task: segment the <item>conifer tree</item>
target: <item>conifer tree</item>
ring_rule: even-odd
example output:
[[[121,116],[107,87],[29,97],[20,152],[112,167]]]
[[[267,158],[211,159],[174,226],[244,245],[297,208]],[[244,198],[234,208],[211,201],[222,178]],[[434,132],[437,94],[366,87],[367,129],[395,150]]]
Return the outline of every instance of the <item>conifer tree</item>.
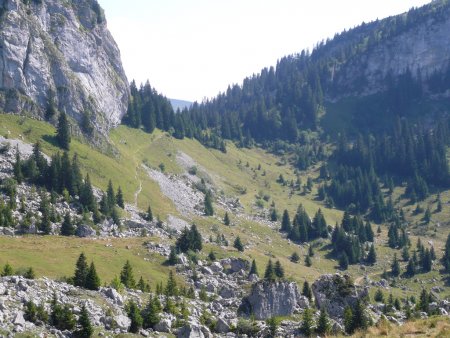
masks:
[[[269,259],[268,263],[265,270],[264,279],[271,281],[275,281],[276,277],[273,264],[271,259]]]
[[[284,269],[281,264],[279,260],[278,259],[275,263],[274,268],[274,272],[276,276],[276,277],[280,278],[284,278]]]
[[[150,222],[154,221],[153,220],[153,215],[152,210],[150,205],[149,204],[147,211],[146,216],[145,214],[145,219]]]
[[[347,306],[344,310],[344,318],[343,320],[345,332],[349,334],[353,333],[354,330],[353,325],[353,312],[351,308],[352,307]]]
[[[168,279],[165,290],[165,294],[167,297],[174,296],[178,295],[178,289],[177,284],[175,279],[174,274],[172,270],[170,270]]]
[[[75,337],[80,338],[89,338],[93,336],[94,330],[90,321],[88,312],[84,304],[83,304],[78,321],[79,328],[78,330],[74,332]]]
[[[67,119],[67,116],[63,111],[60,115],[58,120],[57,133],[56,137],[59,144],[59,145],[62,149],[69,150],[71,139],[69,123]]]
[[[216,261],[216,256],[213,250],[212,249],[208,255],[209,260],[212,262]]]
[[[124,209],[124,200],[123,193],[120,186],[119,185],[116,197],[116,201],[118,206],[123,209]]]
[[[402,257],[403,261],[407,262],[409,260],[410,256],[409,251],[407,246],[404,246],[402,250]]]
[[[278,219],[278,214],[275,208],[272,208],[270,214],[270,219],[272,222],[276,222]]]
[[[307,267],[311,267],[312,265],[312,263],[311,256],[307,255],[305,257],[305,266]]]
[[[233,244],[233,247],[237,249],[238,251],[242,252],[244,251],[244,247],[239,236],[237,236]]]
[[[300,257],[297,252],[293,252],[290,258],[291,262],[296,263],[298,263],[300,259]]]
[[[112,210],[116,204],[116,196],[114,190],[113,185],[111,180],[109,180],[107,190],[106,196],[107,202],[108,210]]]
[[[230,220],[228,212],[226,212],[224,216],[224,217],[223,221],[224,225],[229,226],[230,224]]]
[[[81,287],[85,287],[86,283],[86,278],[89,271],[87,263],[86,258],[83,252],[82,252],[79,257],[76,263],[76,267],[73,279],[75,287],[76,286]]]
[[[409,260],[406,269],[406,273],[405,271],[406,276],[410,277],[414,277],[416,268],[413,260],[412,258],[410,259]]]
[[[97,290],[101,287],[101,282],[96,270],[95,266],[93,262],[92,261],[86,276],[85,288],[91,290]]]
[[[252,274],[259,276],[259,275],[255,259],[253,259],[250,270],[249,275],[253,275]]]
[[[160,305],[159,301],[156,296],[153,299],[150,295],[148,302],[144,311],[143,320],[143,326],[145,329],[152,328],[157,324],[159,323],[160,319],[161,303]]]
[[[372,265],[376,262],[377,258],[375,248],[373,244],[372,244],[369,251],[367,258],[367,263]]]
[[[384,296],[382,290],[378,288],[375,293],[374,298],[375,301],[378,302],[384,302]]]
[[[69,212],[67,212],[64,217],[63,223],[62,223],[60,232],[62,236],[73,236],[75,233],[75,227],[73,226],[71,218]]]
[[[361,299],[358,299],[353,310],[353,315],[352,322],[353,330],[358,329],[367,329],[368,325],[368,319],[365,313],[365,307]]]
[[[176,248],[173,246],[172,245],[169,256],[167,260],[167,264],[172,266],[177,264],[178,262],[178,257],[176,252]]]
[[[286,210],[284,210],[282,218],[281,227],[281,231],[283,232],[290,233],[291,229],[291,224],[288,211]]]
[[[313,324],[314,326],[313,320],[312,313],[311,309],[307,308],[306,308],[303,313],[302,320],[301,330],[303,334],[307,337],[309,337],[312,335],[313,331]]]
[[[15,162],[13,165],[14,178],[19,184],[24,180],[24,176],[22,170],[22,162],[19,150],[17,145],[16,149]]]
[[[419,300],[418,304],[416,306],[419,311],[422,311],[428,313],[429,311],[429,306],[430,298],[425,289],[422,289]]]
[[[130,301],[126,306],[126,310],[127,314],[131,321],[130,327],[129,328],[129,332],[136,333],[140,332],[139,331],[142,327],[143,323],[143,319],[137,305],[134,301]]]
[[[305,281],[302,288],[302,292],[301,294],[307,298],[308,298],[309,301],[312,301],[312,291],[309,285],[308,281],[305,280]]]
[[[212,216],[214,215],[214,211],[212,201],[212,196],[210,191],[209,191],[205,194],[204,203],[204,212],[205,216]]]
[[[13,270],[12,266],[8,263],[6,263],[3,268],[1,275],[3,277],[9,276],[13,275]]]
[[[320,311],[320,313],[317,324],[316,332],[320,335],[326,335],[330,332],[331,328],[331,327],[327,311],[323,308]]]
[[[396,253],[394,253],[393,261],[391,265],[391,275],[394,277],[398,277],[400,274],[400,265],[398,261]]]
[[[344,251],[340,256],[339,261],[339,265],[342,270],[346,270],[348,269],[349,261],[347,254]]]
[[[127,260],[121,271],[120,278],[121,283],[126,287],[132,289],[136,287],[136,284],[131,263]]]

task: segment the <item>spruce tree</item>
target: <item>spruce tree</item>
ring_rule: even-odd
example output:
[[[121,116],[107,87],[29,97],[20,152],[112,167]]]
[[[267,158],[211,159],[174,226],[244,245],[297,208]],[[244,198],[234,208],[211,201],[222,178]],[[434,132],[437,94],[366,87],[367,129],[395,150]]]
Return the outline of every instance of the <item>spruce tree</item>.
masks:
[[[178,262],[178,257],[176,252],[176,248],[173,246],[172,245],[169,256],[166,262],[167,262],[167,264],[172,266],[177,264]]]
[[[309,285],[308,281],[305,280],[305,281],[302,288],[302,292],[301,294],[307,298],[308,298],[309,301],[312,301],[312,291]]]
[[[369,251],[367,258],[367,263],[372,265],[376,262],[377,258],[375,248],[373,244],[372,244]]]
[[[209,260],[212,262],[216,261],[216,256],[213,250],[212,249],[208,255]]]
[[[291,262],[296,263],[298,263],[300,259],[300,257],[297,252],[293,252],[290,258]]]
[[[19,184],[23,181],[24,177],[22,170],[22,162],[19,150],[17,145],[16,149],[15,162],[13,165],[14,178]]]
[[[90,321],[88,312],[85,306],[86,305],[83,305],[79,316],[78,322],[79,328],[78,330],[74,332],[74,336],[78,338],[89,338],[93,336],[94,330]]]
[[[174,274],[172,270],[170,270],[168,279],[165,290],[165,294],[167,297],[176,296],[178,295],[178,289]]]
[[[344,251],[340,256],[339,261],[339,265],[342,270],[346,270],[348,269],[349,261],[347,254]]]
[[[259,275],[255,259],[253,259],[250,270],[249,275],[255,274],[253,275],[259,276]]]
[[[409,260],[406,269],[406,273],[405,271],[406,276],[411,277],[413,277],[415,274],[415,270],[416,270],[414,262],[412,258],[410,259]]]
[[[130,327],[129,328],[129,332],[136,333],[140,332],[139,331],[142,327],[143,323],[143,319],[137,305],[134,301],[130,301],[126,306],[126,310],[127,314],[131,321]]]
[[[111,210],[115,207],[116,203],[116,196],[114,190],[113,185],[111,180],[109,180],[108,184],[106,197],[107,197],[108,210]]]
[[[361,299],[358,299],[355,306],[353,310],[353,316],[352,320],[353,326],[353,330],[358,329],[363,329],[363,330],[367,329],[368,325],[368,319],[365,313],[365,308],[364,304]]]
[[[100,279],[96,271],[95,265],[92,261],[86,276],[85,288],[91,290],[99,290],[101,283]]]
[[[145,219],[150,222],[154,221],[153,220],[153,216],[151,206],[149,205],[147,210],[146,217]]]
[[[134,277],[133,270],[130,262],[127,260],[121,271],[120,278],[121,283],[126,287],[131,289],[135,288],[136,284]]]
[[[291,230],[291,224],[288,211],[286,210],[284,210],[282,218],[281,227],[281,231],[284,232],[289,233]]]
[[[212,196],[210,191],[209,191],[205,194],[204,203],[204,212],[205,216],[212,216],[214,215],[214,211],[212,201]]]
[[[374,298],[375,301],[378,302],[382,302],[380,303],[384,302],[384,296],[382,290],[378,288],[375,293]]]
[[[85,287],[86,283],[86,278],[89,271],[87,262],[84,253],[81,253],[76,263],[76,266],[74,275],[73,279],[75,287],[76,286],[81,287]]]
[[[230,220],[228,212],[226,212],[224,216],[224,217],[223,221],[224,225],[229,226],[230,224]]]
[[[402,250],[402,257],[403,261],[407,262],[408,261],[410,257],[408,247],[406,246],[404,246]]]
[[[353,333],[354,329],[353,322],[353,312],[351,308],[352,307],[347,306],[344,310],[344,314],[343,318],[344,328],[345,332],[349,334]]]
[[[312,265],[312,261],[310,256],[308,255],[306,255],[305,258],[304,263],[305,261],[305,266],[307,267],[311,267]]]
[[[393,261],[391,265],[391,274],[393,277],[397,277],[399,276],[401,271],[400,270],[400,265],[398,261],[396,253],[394,253]]]
[[[157,324],[160,322],[160,317],[161,305],[158,300],[156,296],[153,298],[150,296],[147,304],[145,310],[144,308],[143,322],[143,326],[145,329],[152,328]]]
[[[269,259],[268,263],[265,270],[264,279],[271,281],[275,281],[276,277],[272,260]]]
[[[424,312],[428,313],[429,311],[429,306],[430,298],[425,289],[422,289],[419,300],[418,304],[416,306],[418,310]]]
[[[62,149],[69,150],[71,139],[69,123],[67,119],[67,115],[63,112],[62,112],[59,117],[58,122],[56,139],[57,139],[59,145]]]
[[[281,264],[279,260],[278,259],[275,263],[274,270],[275,275],[279,278],[284,278],[284,269]]]
[[[63,223],[62,223],[60,232],[62,236],[73,236],[75,233],[75,227],[73,226],[71,218],[69,212],[67,212],[64,217]]]
[[[120,186],[119,185],[116,197],[116,201],[118,206],[123,209],[124,209],[124,200],[123,193]]]
[[[327,311],[323,308],[320,310],[320,314],[318,319],[316,331],[319,335],[323,335],[324,336],[328,334],[330,332],[331,328],[331,327]]]
[[[301,331],[306,337],[310,337],[312,335],[313,331],[314,322],[313,321],[312,313],[311,309],[307,308],[306,308],[303,313],[302,320]]]
[[[244,251],[244,247],[239,236],[237,236],[233,244],[233,247],[237,249],[238,251],[242,252]]]

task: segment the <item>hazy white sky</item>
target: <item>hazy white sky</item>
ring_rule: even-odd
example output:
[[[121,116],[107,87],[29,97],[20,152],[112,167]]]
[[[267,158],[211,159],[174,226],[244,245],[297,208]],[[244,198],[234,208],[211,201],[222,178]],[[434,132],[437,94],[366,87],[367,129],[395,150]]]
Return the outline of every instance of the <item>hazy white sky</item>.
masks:
[[[129,80],[134,79],[139,83],[144,82],[149,79],[152,86],[170,98],[201,101],[205,97],[214,97],[218,92],[225,91],[229,84],[242,82],[243,78],[259,72],[262,68],[274,65],[279,58],[311,47],[319,41],[363,22],[367,22],[404,12],[410,8],[420,6],[431,1],[427,0],[163,0],[99,0],[106,13],[109,27],[121,50],[123,63]]]

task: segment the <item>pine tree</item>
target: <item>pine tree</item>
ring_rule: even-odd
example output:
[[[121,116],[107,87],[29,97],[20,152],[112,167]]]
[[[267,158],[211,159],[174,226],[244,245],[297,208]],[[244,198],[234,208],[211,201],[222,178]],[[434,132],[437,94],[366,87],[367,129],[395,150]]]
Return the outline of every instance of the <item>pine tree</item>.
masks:
[[[376,261],[377,260],[375,248],[373,244],[372,244],[369,251],[367,258],[367,263],[373,265]]]
[[[212,203],[212,196],[210,191],[209,191],[205,194],[204,203],[204,212],[205,216],[212,216],[214,215],[214,211]]]
[[[74,336],[78,338],[89,338],[93,336],[94,330],[90,321],[88,312],[85,306],[86,305],[83,305],[79,316],[78,322],[79,328],[78,330],[74,332]]]
[[[123,209],[124,209],[125,205],[124,207],[124,200],[123,193],[120,186],[119,186],[116,197],[116,201],[118,206]]]
[[[307,267],[311,267],[312,265],[312,261],[310,256],[308,255],[306,255],[305,258],[304,263],[305,261],[305,266]]]
[[[382,302],[380,303],[384,302],[384,297],[383,293],[381,289],[377,289],[374,296],[374,300],[377,302]]]
[[[60,232],[62,236],[73,236],[75,233],[75,227],[73,226],[71,218],[69,212],[67,212],[64,217],[63,223],[62,223]]]
[[[317,324],[316,332],[320,335],[326,335],[330,332],[331,328],[331,327],[329,319],[327,312],[323,307],[320,311],[320,313]]]
[[[354,330],[353,325],[353,313],[352,309],[348,306],[344,309],[344,316],[343,320],[345,332],[349,334],[353,333]]]
[[[228,212],[226,212],[224,216],[224,217],[223,221],[224,225],[229,226],[230,224],[230,220]]]
[[[75,287],[76,286],[81,287],[85,287],[86,283],[86,278],[89,270],[88,267],[86,259],[84,253],[81,253],[76,263],[76,266],[74,275],[73,279]]]
[[[178,257],[176,252],[176,248],[173,246],[172,245],[169,256],[166,262],[167,262],[167,264],[172,266],[177,264],[178,262]]]
[[[67,115],[63,112],[62,112],[59,117],[58,121],[57,132],[56,138],[59,144],[59,145],[62,149],[69,150],[71,139],[69,123],[67,119]]]
[[[284,232],[289,233],[291,230],[291,224],[288,211],[286,210],[284,210],[282,218],[281,227],[281,231]]]
[[[114,190],[113,185],[111,180],[109,180],[107,190],[107,194],[106,194],[108,210],[111,210],[115,207],[116,203],[116,196]]]
[[[13,165],[14,178],[19,184],[23,181],[24,177],[22,170],[22,162],[19,150],[17,145],[16,149],[15,162]]]
[[[340,256],[339,261],[339,265],[342,270],[346,270],[348,269],[349,261],[347,254],[344,251]]]
[[[422,289],[419,300],[418,304],[416,306],[419,311],[422,311],[428,313],[429,311],[429,304],[430,298],[425,289]]]
[[[85,288],[91,290],[99,290],[101,283],[100,279],[96,271],[95,265],[92,261],[89,270],[86,276]]]
[[[1,274],[2,277],[11,276],[13,275],[13,270],[12,266],[8,263],[7,262],[4,266],[2,271]]]
[[[143,326],[145,329],[152,328],[157,324],[159,323],[160,319],[161,303],[160,305],[159,301],[156,296],[153,299],[150,295],[149,301],[144,311],[143,320]]]
[[[264,279],[271,281],[275,281],[276,277],[272,261],[269,259],[268,263],[265,270]]]
[[[425,212],[424,217],[423,219],[425,224],[429,224],[431,220],[431,211],[429,207],[428,206]]]
[[[307,308],[306,308],[303,313],[302,320],[301,330],[303,334],[307,337],[309,337],[312,335],[313,331],[313,324],[314,326],[313,320],[312,313],[311,309]]]
[[[131,321],[131,324],[129,328],[129,332],[136,333],[138,333],[143,324],[143,319],[140,313],[139,309],[137,305],[134,301],[130,301],[126,306],[126,310],[127,314]]]
[[[121,283],[126,287],[131,289],[135,288],[136,284],[134,277],[133,270],[129,260],[127,260],[121,271],[120,278]]]
[[[275,272],[276,277],[280,278],[284,278],[284,269],[281,264],[279,260],[278,259],[275,263],[274,270],[274,274]]]
[[[409,251],[407,246],[404,246],[402,250],[402,257],[403,261],[407,262],[409,260],[410,256]]]
[[[170,270],[168,279],[165,290],[165,294],[167,297],[174,296],[178,295],[178,289],[177,284],[175,279],[174,274],[172,270]]]
[[[249,275],[249,276],[253,274],[257,276],[259,276],[259,275],[255,259],[253,259],[250,270]]]
[[[244,251],[244,247],[239,236],[237,236],[233,244],[233,247],[237,249],[238,251],[242,252]]]
[[[296,263],[298,263],[300,259],[300,257],[297,252],[293,252],[290,258],[291,262]]]
[[[396,253],[394,253],[393,261],[391,265],[391,275],[394,277],[398,277],[400,274],[400,265],[398,261]]]
[[[151,206],[148,206],[146,217],[146,220],[150,222],[154,221],[153,220],[153,216]]]
[[[363,330],[367,329],[368,325],[368,319],[365,313],[365,307],[361,299],[358,299],[355,306],[353,310],[353,315],[352,322],[353,330],[358,329],[363,329]]]
[[[414,262],[412,258],[410,259],[409,260],[406,269],[406,273],[405,271],[406,276],[411,277],[413,277],[415,274],[415,270],[416,270]]]
[[[302,292],[301,294],[307,298],[308,298],[309,301],[312,301],[312,291],[309,285],[308,281],[305,280],[305,281],[302,288]]]
[[[270,219],[273,223],[274,222],[278,221],[278,214],[275,208],[272,208],[270,214]]]

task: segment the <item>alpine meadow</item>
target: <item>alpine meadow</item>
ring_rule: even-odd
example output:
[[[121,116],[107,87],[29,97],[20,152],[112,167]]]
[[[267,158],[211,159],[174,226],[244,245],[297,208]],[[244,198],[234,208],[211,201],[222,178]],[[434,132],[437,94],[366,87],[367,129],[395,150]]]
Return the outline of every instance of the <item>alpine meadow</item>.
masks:
[[[141,84],[127,78],[119,48],[108,28],[106,13],[96,0],[0,0],[0,337],[171,337],[186,338],[225,337],[406,337],[450,337],[450,34],[450,1],[436,0],[403,13],[359,25],[318,43],[312,49],[281,57],[276,63],[199,103],[168,98],[148,81]]]

